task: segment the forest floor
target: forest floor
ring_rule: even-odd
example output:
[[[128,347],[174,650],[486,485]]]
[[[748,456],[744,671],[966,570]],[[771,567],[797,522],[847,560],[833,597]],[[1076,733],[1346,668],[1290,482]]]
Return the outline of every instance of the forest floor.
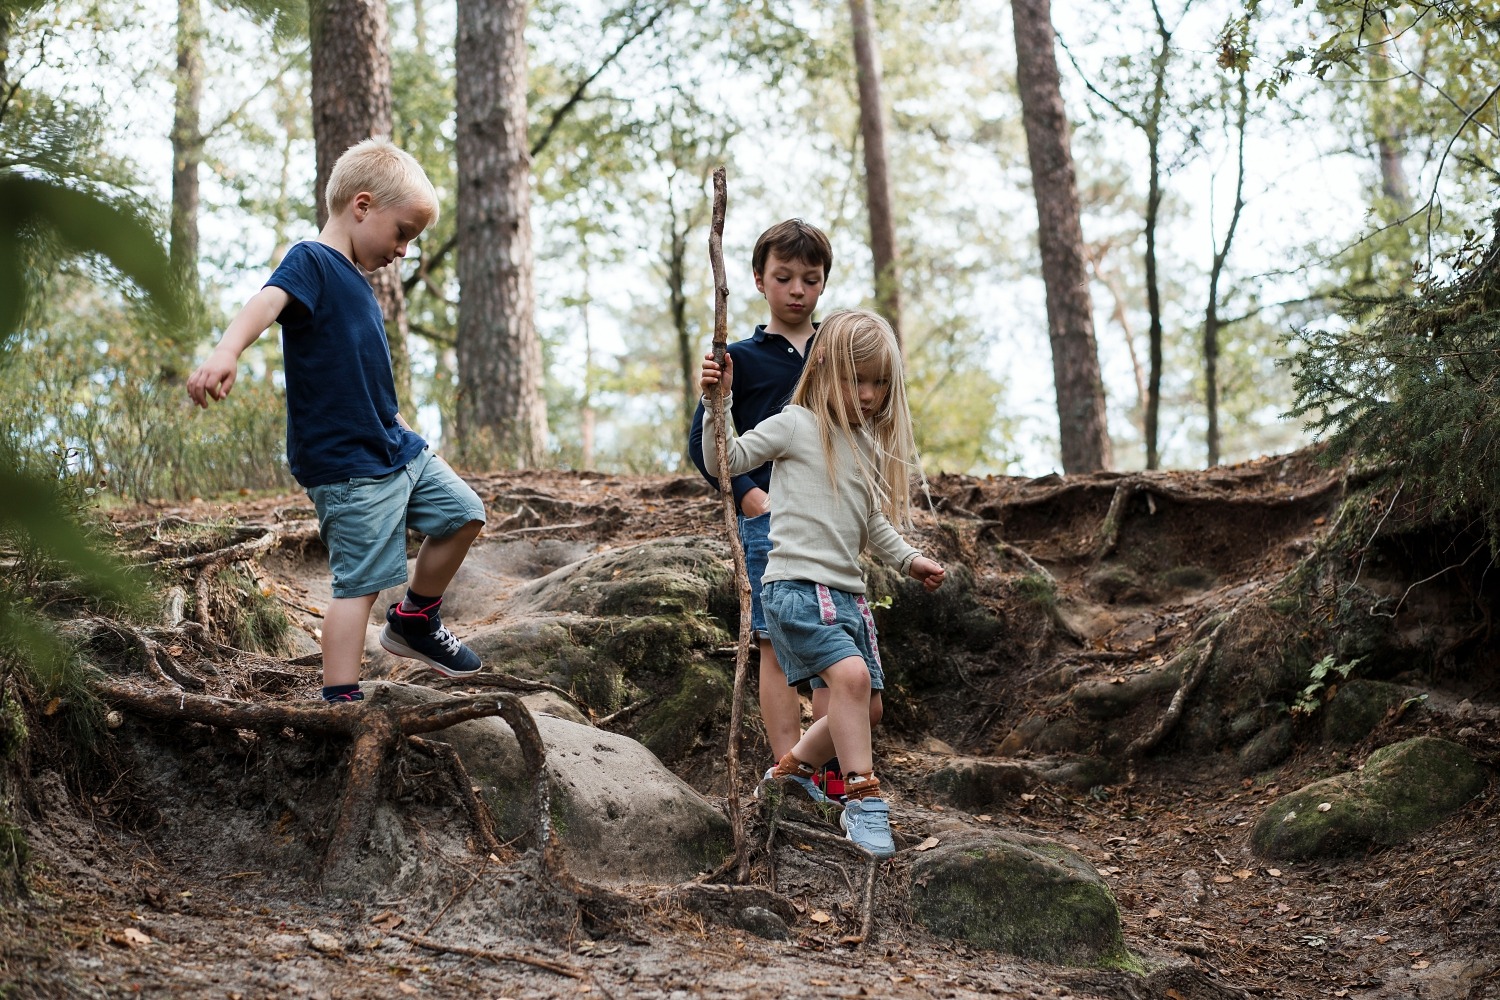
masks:
[[[1158,754],[1145,759],[1129,782],[1083,791],[1044,784],[976,817],[944,806],[924,791],[925,775],[955,754],[991,754],[1004,729],[955,746],[974,720],[951,719],[940,734],[881,727],[876,747],[906,842],[978,825],[1038,834],[1074,847],[1104,876],[1118,899],[1126,944],[1156,972],[1148,976],[1033,964],[936,937],[911,921],[901,899],[880,895],[873,939],[855,947],[839,943],[854,915],[846,893],[785,891],[802,912],[789,941],[772,941],[704,920],[660,901],[657,887],[618,889],[642,904],[627,925],[532,929],[508,897],[523,882],[512,869],[458,849],[442,857],[453,877],[424,899],[380,898],[361,903],[320,895],[305,882],[274,871],[213,870],[185,862],[182,850],[165,851],[123,791],[70,787],[55,771],[35,776],[26,891],[0,910],[0,997],[364,998],[707,997],[1157,997],[1169,1000],[1220,997],[1500,998],[1500,797],[1491,789],[1413,844],[1324,863],[1265,864],[1249,853],[1250,827],[1281,793],[1357,765],[1379,741],[1339,749],[1309,740],[1275,770],[1244,778],[1231,756]],[[721,508],[693,480],[532,472],[471,479],[496,514],[481,545],[544,535],[599,546],[722,532]],[[1212,503],[1180,521],[1178,546],[1241,538],[1232,562],[1249,570],[1189,599],[1177,593],[1131,607],[1114,634],[1148,631],[1222,607],[1250,575],[1267,580],[1287,571],[1327,522],[1313,510],[1275,545],[1260,548],[1234,524],[1213,525]],[[967,516],[1030,491],[1038,498],[1030,555],[1058,575],[1064,599],[1084,581],[1067,570],[1068,556],[1097,544],[1075,517],[1047,516],[1046,482],[942,476],[933,491]],[[1307,493],[1330,476],[1308,460],[1284,461],[1273,477],[1265,461],[1237,470],[1171,474],[1178,494],[1241,500]],[[1493,761],[1500,744],[1493,710],[1500,697],[1494,674],[1428,679],[1459,710],[1433,714],[1427,730],[1456,739]],[[307,503],[298,495],[118,511],[120,524],[170,516],[256,521]],[[702,760],[667,763],[711,797]],[[302,667],[306,682],[278,697],[307,699],[316,689],[317,667]],[[473,929],[486,906],[502,916],[485,935]],[[1136,666],[1100,657],[1096,678]],[[885,866],[889,882],[911,858],[908,849]],[[1004,712],[1012,721],[1036,706],[1012,702]],[[940,531],[928,517],[918,534]],[[990,710],[977,695],[971,711]]]

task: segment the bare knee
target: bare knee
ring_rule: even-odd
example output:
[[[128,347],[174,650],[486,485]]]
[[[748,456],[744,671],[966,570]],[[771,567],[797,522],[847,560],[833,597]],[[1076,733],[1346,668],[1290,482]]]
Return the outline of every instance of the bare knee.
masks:
[[[871,683],[868,669],[862,658],[850,657],[836,663],[823,672],[821,676],[831,690],[845,696],[869,697]]]
[[[878,725],[883,717],[883,699],[880,691],[873,691],[871,695],[869,716],[871,727]]]

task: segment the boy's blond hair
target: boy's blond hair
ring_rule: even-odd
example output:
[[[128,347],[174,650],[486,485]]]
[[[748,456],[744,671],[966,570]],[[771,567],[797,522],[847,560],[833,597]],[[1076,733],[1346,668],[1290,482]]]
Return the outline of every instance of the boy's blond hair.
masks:
[[[835,443],[840,436],[850,444],[861,473],[889,521],[904,527],[911,526],[911,478],[922,477],[904,383],[902,354],[893,330],[882,317],[864,310],[840,310],[829,315],[820,325],[805,367],[790,401],[811,411],[818,420],[829,478],[835,482]],[[850,406],[850,392],[857,382],[857,367],[875,362],[889,383],[881,409],[864,423],[856,405]],[[862,436],[872,445],[873,456],[859,446]]]
[[[325,193],[325,201],[330,216],[338,214],[362,191],[370,193],[376,205],[387,207],[410,205],[424,206],[430,210],[429,226],[437,221],[439,210],[438,198],[435,189],[416,159],[384,137],[371,137],[352,146],[337,159],[329,178]]]

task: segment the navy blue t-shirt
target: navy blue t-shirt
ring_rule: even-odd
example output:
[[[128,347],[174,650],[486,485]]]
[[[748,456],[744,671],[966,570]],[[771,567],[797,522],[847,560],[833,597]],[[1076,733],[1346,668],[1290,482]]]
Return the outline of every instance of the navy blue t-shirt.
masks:
[[[403,467],[421,452],[427,442],[397,422],[398,405],[382,312],[367,278],[338,250],[313,240],[294,244],[266,284],[285,290],[292,298],[277,320],[281,322],[287,399],[287,453],[291,472],[303,487],[313,487],[360,477],[379,477]]]
[[[760,324],[749,338],[729,344],[726,348],[734,363],[731,416],[737,434],[744,434],[768,417],[781,411],[788,402],[805,365],[805,355],[779,334],[770,333]],[[690,430],[689,455],[705,479],[717,489],[719,479],[706,468],[703,451],[703,435],[705,431],[705,409],[700,399]],[[731,484],[737,506],[748,491],[756,487],[769,491],[772,464],[768,462],[750,472],[732,477]]]

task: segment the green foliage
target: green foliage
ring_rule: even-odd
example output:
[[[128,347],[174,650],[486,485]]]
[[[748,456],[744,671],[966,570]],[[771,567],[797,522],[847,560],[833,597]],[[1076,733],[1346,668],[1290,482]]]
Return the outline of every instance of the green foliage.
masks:
[[[1045,575],[1038,573],[1027,573],[1017,579],[1015,585],[1017,593],[1022,599],[1044,610],[1050,611],[1057,606],[1058,598],[1055,582]]]
[[[281,652],[284,638],[291,626],[291,622],[277,599],[260,588],[252,578],[236,571],[223,574],[225,581],[244,596],[236,605],[231,629],[234,645],[241,649],[254,650],[275,654]]]
[[[1360,662],[1359,658],[1339,664],[1333,654],[1328,654],[1311,667],[1308,676],[1308,682],[1296,696],[1291,707],[1291,712],[1295,715],[1307,715],[1316,711],[1323,702],[1325,693],[1335,681],[1330,680],[1330,675],[1335,675],[1340,680],[1347,679],[1350,673]]]
[[[1304,417],[1329,440],[1329,459],[1353,458],[1397,471],[1438,514],[1482,518],[1494,549],[1500,551],[1500,367],[1500,240],[1484,246],[1473,240],[1449,259],[1453,278],[1428,282],[1415,294],[1381,302],[1357,303],[1350,326],[1298,330],[1294,340],[1301,349],[1292,372],[1298,399],[1291,415]]]

